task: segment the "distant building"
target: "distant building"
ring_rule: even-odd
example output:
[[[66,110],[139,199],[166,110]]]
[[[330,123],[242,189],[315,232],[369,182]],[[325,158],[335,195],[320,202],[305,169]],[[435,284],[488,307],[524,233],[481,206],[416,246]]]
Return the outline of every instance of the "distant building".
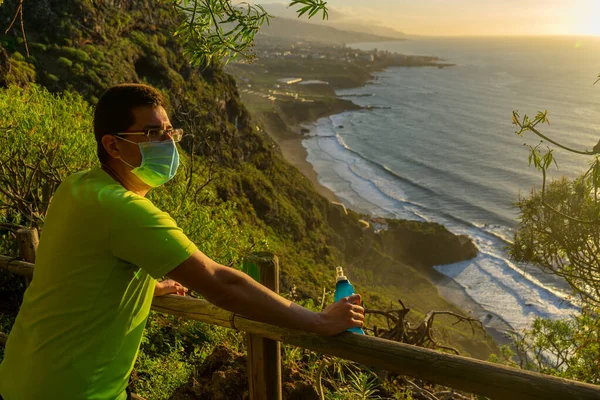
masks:
[[[325,81],[317,80],[308,80],[300,83],[300,85],[329,85],[329,83]]]
[[[370,62],[374,62],[375,57],[374,56],[373,54],[363,54],[360,58],[365,61]]]
[[[302,78],[293,77],[291,78],[285,78],[277,79],[277,81],[278,83],[290,85],[302,82]]]

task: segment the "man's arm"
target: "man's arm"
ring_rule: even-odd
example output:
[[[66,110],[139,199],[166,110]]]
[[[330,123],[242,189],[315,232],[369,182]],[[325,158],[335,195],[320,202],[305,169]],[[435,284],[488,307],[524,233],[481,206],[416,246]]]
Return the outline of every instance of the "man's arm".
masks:
[[[351,327],[362,326],[364,319],[364,310],[360,305],[360,295],[355,295],[328,306],[323,312],[315,313],[282,297],[256,282],[252,278],[241,272],[214,262],[200,251],[196,252],[180,265],[166,275],[199,293],[207,300],[219,307],[245,316],[258,321],[283,327],[311,332],[323,335],[332,335],[340,333]]]

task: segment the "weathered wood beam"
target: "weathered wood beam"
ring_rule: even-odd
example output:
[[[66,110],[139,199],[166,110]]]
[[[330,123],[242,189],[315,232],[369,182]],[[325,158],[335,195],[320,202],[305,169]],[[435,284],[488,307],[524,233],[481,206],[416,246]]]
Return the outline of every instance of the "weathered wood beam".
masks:
[[[30,278],[33,277],[34,264],[18,260],[14,258],[5,256],[0,256],[0,268],[4,269],[12,273]]]

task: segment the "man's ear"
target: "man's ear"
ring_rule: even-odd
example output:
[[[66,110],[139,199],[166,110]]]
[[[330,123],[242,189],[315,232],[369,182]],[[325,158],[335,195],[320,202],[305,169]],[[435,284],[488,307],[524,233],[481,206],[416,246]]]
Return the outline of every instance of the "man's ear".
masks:
[[[120,152],[115,142],[119,139],[116,136],[107,134],[102,137],[101,142],[104,148],[109,155],[113,158],[121,158],[120,156]]]

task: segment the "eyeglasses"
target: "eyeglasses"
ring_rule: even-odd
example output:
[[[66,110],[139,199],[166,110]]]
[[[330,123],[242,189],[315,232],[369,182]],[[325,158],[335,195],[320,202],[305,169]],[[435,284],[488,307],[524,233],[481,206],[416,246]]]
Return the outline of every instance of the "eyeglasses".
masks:
[[[147,137],[149,142],[158,142],[163,141],[169,138],[176,142],[180,142],[183,136],[183,129],[169,129],[165,130],[158,128],[147,128],[142,131],[137,131],[116,133],[115,135],[119,136],[130,135],[143,135]]]

